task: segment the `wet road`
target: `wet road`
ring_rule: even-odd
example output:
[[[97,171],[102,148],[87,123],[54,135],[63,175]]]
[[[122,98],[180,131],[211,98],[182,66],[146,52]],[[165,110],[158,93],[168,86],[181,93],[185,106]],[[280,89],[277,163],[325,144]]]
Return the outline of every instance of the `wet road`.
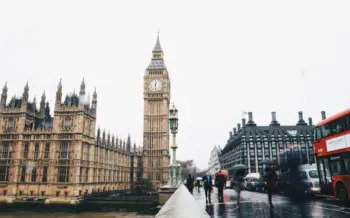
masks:
[[[239,209],[236,204],[236,191],[229,189],[224,190],[224,202],[218,204],[216,188],[212,195],[210,204],[206,203],[204,190],[200,188],[200,192],[195,188],[193,195],[200,205],[202,205],[211,217],[216,217],[220,218],[229,217],[258,217],[265,218],[272,217],[270,218],[309,217],[350,217],[350,205],[343,205],[335,201],[324,199],[315,199],[309,201],[301,207],[292,203],[287,197],[279,195],[273,195],[273,201],[274,207],[270,208],[267,202],[267,195],[263,193],[243,191],[241,193],[241,203]],[[303,214],[301,209],[305,212]]]

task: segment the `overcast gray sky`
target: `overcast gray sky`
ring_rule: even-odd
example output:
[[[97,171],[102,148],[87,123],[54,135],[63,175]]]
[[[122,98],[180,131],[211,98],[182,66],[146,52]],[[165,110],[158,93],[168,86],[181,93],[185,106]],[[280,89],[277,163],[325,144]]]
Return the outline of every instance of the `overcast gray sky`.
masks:
[[[241,111],[252,111],[256,123],[262,125],[270,124],[270,111],[277,111],[277,118],[281,124],[296,124],[298,116],[297,112],[303,109],[305,119],[311,115],[316,123],[320,118],[320,110],[326,110],[328,115],[347,108],[350,102],[348,91],[350,76],[350,1],[295,1],[232,1],[194,1],[154,1],[150,0],[130,1],[25,1],[5,0],[0,2],[0,89],[7,80],[10,95],[21,95],[26,81],[29,81],[31,99],[36,95],[39,99],[44,89],[52,106],[58,82],[62,77],[64,94],[78,90],[83,76],[90,94],[96,86],[98,94],[98,125],[125,138],[129,132],[138,145],[142,143],[143,121],[143,77],[145,69],[149,64],[158,29],[167,67],[172,81],[172,98],[179,110],[178,159],[192,159],[202,168],[207,167],[210,151],[215,144],[225,145],[229,132],[241,120]]]

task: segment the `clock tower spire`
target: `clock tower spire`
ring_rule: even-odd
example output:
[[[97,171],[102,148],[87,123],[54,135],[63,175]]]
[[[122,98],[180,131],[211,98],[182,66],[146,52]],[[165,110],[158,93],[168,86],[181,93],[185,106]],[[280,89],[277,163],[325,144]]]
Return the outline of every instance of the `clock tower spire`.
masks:
[[[155,188],[167,184],[168,180],[169,165],[170,161],[169,150],[169,113],[170,91],[170,80],[167,69],[164,62],[163,56],[164,54],[161,46],[158,32],[156,43],[152,51],[152,58],[150,63],[146,70],[144,77],[144,119],[143,148],[143,156],[144,178],[152,182]]]

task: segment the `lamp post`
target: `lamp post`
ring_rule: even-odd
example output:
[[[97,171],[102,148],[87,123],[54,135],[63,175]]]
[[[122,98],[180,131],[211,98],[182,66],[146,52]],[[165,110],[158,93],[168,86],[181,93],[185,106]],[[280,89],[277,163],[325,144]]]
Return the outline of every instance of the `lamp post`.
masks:
[[[176,135],[178,131],[178,111],[173,102],[173,105],[169,112],[170,112],[170,115],[169,119],[170,123],[170,128],[172,135],[172,143],[171,148],[173,151],[173,157],[172,162],[170,165],[169,173],[170,173],[169,180],[170,178],[169,182],[172,187],[178,186],[179,176],[178,167],[179,169],[179,167],[176,160],[176,151],[177,147],[176,142]]]

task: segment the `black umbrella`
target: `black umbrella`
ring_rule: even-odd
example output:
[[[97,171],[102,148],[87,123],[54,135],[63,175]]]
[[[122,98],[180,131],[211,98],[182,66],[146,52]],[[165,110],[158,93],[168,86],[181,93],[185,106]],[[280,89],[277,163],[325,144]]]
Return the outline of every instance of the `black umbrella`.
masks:
[[[237,164],[233,166],[232,169],[233,170],[245,170],[249,168],[245,165],[243,164],[242,164]]]

